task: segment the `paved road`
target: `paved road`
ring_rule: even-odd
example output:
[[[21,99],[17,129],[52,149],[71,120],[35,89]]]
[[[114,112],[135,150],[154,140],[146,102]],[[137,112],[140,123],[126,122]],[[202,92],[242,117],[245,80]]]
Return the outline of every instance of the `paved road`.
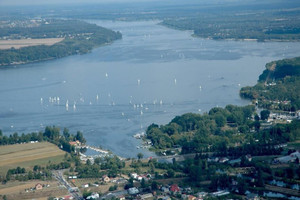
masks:
[[[52,171],[53,176],[58,180],[61,185],[62,185],[69,191],[70,195],[72,195],[74,199],[75,200],[82,200],[83,198],[79,191],[73,191],[73,187],[65,180],[63,174],[64,170],[58,170],[56,171]]]
[[[192,158],[192,159],[198,154],[196,153],[192,153],[188,154],[177,155],[163,156],[157,156],[151,157],[159,160],[163,159],[161,160],[165,159],[166,161],[167,159],[171,159],[175,158],[177,162],[178,161],[182,161],[188,158]],[[214,154],[214,152],[206,152],[208,153],[203,153],[201,154],[205,154],[209,155],[209,156]]]

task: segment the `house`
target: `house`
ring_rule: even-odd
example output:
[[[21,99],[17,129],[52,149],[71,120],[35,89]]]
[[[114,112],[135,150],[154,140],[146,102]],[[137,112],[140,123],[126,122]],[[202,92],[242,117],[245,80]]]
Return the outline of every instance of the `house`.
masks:
[[[123,184],[127,183],[127,180],[123,178],[120,178],[116,180],[116,183],[119,184]]]
[[[219,163],[224,163],[228,161],[229,161],[229,159],[225,157],[219,159]]]
[[[174,193],[176,193],[180,192],[180,189],[177,184],[174,184],[170,186],[170,191]]]
[[[285,163],[294,162],[297,158],[300,159],[300,154],[297,150],[296,152],[289,154],[291,155],[280,157],[281,158],[277,158],[273,161],[276,163]]]
[[[293,157],[300,159],[300,152],[298,151],[291,153],[290,156]]]
[[[210,162],[218,162],[219,160],[219,158],[217,157],[215,158],[208,158],[207,161]]]
[[[163,186],[162,188],[161,186],[161,191],[163,191],[165,193],[169,193],[170,192],[169,188]]]
[[[233,186],[237,186],[238,184],[238,182],[234,180],[232,180],[232,184]]]
[[[251,193],[247,194],[247,195],[246,199],[249,200],[259,200],[260,199],[258,195],[256,194]]]
[[[196,200],[196,197],[192,195],[188,195],[188,200]]]
[[[93,194],[89,196],[85,199],[98,199],[100,197],[98,193],[91,193]]]
[[[206,192],[199,192],[196,194],[198,197],[199,198],[203,198],[207,196],[209,194]]]
[[[218,197],[230,194],[230,192],[224,190],[220,190],[222,191],[219,191],[211,193],[212,196],[217,197]]]
[[[158,198],[156,199],[161,200],[171,200],[170,196],[166,196],[160,195],[156,197]]]
[[[39,190],[43,189],[43,185],[39,183],[38,182],[35,186],[35,190]]]
[[[183,192],[188,193],[192,193],[192,191],[191,187],[185,187],[184,189],[183,187]]]
[[[181,197],[182,200],[188,200],[188,195],[186,194],[182,194]]]
[[[251,162],[252,160],[252,156],[249,154],[248,154],[245,156],[248,161]]]
[[[138,176],[137,173],[131,173],[131,175],[130,175],[133,179],[137,179]]]
[[[130,188],[128,190],[128,192],[130,195],[134,195],[139,193],[139,190],[135,187]]]
[[[80,141],[76,140],[77,141],[71,141],[68,143],[72,146],[80,146],[81,145]]]
[[[102,177],[102,181],[104,181],[106,183],[110,182],[110,178],[106,175],[103,175]]]
[[[137,179],[138,181],[142,181],[143,177],[142,176],[138,176]]]
[[[147,199],[153,199],[153,194],[151,193],[145,193],[147,194],[140,195],[140,197],[142,200]]]
[[[65,196],[64,195],[64,200],[73,200],[73,196],[69,195]]]
[[[119,200],[125,200],[125,196],[121,196],[120,195]]]
[[[67,178],[72,179],[77,179],[77,176],[70,176]]]
[[[241,159],[239,157],[238,159],[230,160],[228,163],[231,165],[239,165],[241,163]]]

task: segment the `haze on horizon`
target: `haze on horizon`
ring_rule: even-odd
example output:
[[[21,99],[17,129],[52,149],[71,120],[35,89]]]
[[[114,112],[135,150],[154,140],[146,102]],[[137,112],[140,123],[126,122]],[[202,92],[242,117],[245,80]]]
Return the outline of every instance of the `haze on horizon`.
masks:
[[[13,6],[32,5],[44,5],[63,4],[67,4],[71,5],[76,4],[97,4],[106,3],[104,4],[111,3],[127,3],[146,2],[156,2],[159,0],[50,0],[52,1],[44,0],[0,0],[0,7],[1,5],[5,6],[5,5],[9,6]]]
[[[156,3],[177,4],[188,4],[193,3],[200,4],[204,3],[205,4],[215,4],[234,3],[243,2],[243,0],[183,0],[185,1],[179,0],[162,0],[164,1],[158,0],[50,0],[52,1],[44,0],[0,0],[0,6],[20,6],[41,5],[67,5],[88,4],[97,4],[124,3],[128,4],[133,3]]]

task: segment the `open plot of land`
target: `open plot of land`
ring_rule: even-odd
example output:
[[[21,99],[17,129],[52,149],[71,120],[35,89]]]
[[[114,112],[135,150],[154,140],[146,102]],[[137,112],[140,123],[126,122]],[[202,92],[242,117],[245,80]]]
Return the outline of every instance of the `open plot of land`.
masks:
[[[36,181],[18,182],[20,181],[10,182],[4,185],[0,185],[0,195],[6,195],[8,200],[13,199],[48,199],[49,196],[62,196],[68,194],[68,191],[64,188],[58,185],[59,184],[55,181],[42,181],[34,180]],[[30,188],[34,188],[37,183],[43,184],[45,185],[49,185],[49,187],[44,187],[43,189],[39,190],[32,190],[31,192]],[[29,188],[29,191],[25,192],[26,188],[28,190]]]
[[[8,169],[15,168],[19,166],[26,168],[32,167],[35,165],[45,165],[49,163],[49,162],[53,163],[57,163],[62,162],[65,154],[65,152],[59,149],[56,145],[46,142],[39,143],[35,143],[19,144],[3,146],[0,146],[0,175],[5,175]]]
[[[91,185],[95,183],[95,182],[100,182],[102,181],[98,178],[84,178],[80,179],[73,179],[73,181],[71,181],[74,187],[78,187],[81,191],[88,190],[88,191],[104,193],[109,192],[109,187],[116,185],[114,184],[116,183],[108,182],[110,183],[100,184],[101,183],[97,184],[99,185],[98,187]],[[88,182],[91,186],[88,188],[87,189],[82,187],[82,185],[87,184]],[[123,186],[125,185],[117,185],[120,187],[117,189],[123,189]]]
[[[44,38],[42,39],[29,39],[11,40],[0,40],[0,50],[9,49],[13,47],[13,48],[18,49],[24,47],[42,45],[47,45],[49,46],[62,41],[65,38]]]

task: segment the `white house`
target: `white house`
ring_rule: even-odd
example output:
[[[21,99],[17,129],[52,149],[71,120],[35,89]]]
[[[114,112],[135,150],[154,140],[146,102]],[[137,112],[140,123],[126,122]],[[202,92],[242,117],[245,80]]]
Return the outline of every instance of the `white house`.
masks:
[[[88,196],[87,199],[98,199],[100,197],[98,193],[92,193],[92,195]]]
[[[131,195],[138,194],[139,192],[139,190],[135,187],[130,188],[128,189],[128,193]]]

